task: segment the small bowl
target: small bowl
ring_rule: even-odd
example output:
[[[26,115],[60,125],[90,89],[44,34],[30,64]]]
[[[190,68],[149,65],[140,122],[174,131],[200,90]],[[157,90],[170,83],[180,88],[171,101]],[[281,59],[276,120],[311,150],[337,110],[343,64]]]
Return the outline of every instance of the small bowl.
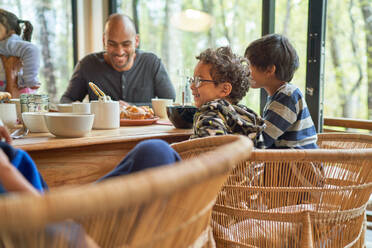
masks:
[[[179,105],[181,106],[168,106],[166,107],[167,113],[169,119],[176,128],[188,129],[192,128],[193,124],[193,120],[194,116],[198,109],[199,108],[197,108],[193,106],[185,106]]]
[[[73,111],[73,109],[72,104],[57,104],[57,108],[59,112],[68,113],[72,113]]]
[[[83,137],[91,131],[93,124],[94,118],[94,114],[86,114],[64,113],[46,113],[44,116],[47,128],[48,128],[49,132],[56,136],[63,137]]]
[[[49,132],[44,119],[45,112],[23,112],[22,114],[22,118],[23,122],[30,132],[38,133]]]

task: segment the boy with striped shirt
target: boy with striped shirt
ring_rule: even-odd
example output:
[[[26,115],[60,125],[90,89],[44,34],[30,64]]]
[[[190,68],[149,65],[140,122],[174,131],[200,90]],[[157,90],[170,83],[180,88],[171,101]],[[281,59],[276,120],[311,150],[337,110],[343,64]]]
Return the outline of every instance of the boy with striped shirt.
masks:
[[[250,61],[251,77],[250,75],[251,88],[264,88],[268,95],[268,100],[264,108],[263,117],[265,121],[266,127],[263,133],[265,148],[285,148],[306,149],[317,148],[316,142],[317,136],[314,124],[312,120],[304,97],[298,87],[289,83],[292,79],[295,72],[299,66],[299,60],[296,51],[285,36],[277,34],[270,34],[252,42],[247,48],[245,52],[245,57]]]

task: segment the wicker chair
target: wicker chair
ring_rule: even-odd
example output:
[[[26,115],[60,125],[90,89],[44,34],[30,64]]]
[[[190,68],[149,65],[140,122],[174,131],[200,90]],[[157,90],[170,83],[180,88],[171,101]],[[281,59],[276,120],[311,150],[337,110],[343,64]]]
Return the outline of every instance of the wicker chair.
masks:
[[[254,150],[250,159],[240,164],[233,170],[218,197],[212,213],[212,223],[214,235],[218,247],[363,247],[365,228],[365,207],[372,190],[372,149],[346,150],[319,150]],[[181,152],[181,156],[189,157],[194,155]]]
[[[6,79],[7,84],[6,87],[5,91],[11,93],[12,97],[15,98],[19,98],[20,93],[18,88],[17,81],[18,73],[22,67],[22,62],[20,58],[19,57],[11,56],[7,57],[3,55],[0,55],[1,62],[3,63]]]
[[[120,178],[112,179],[96,184],[56,189],[42,197],[15,194],[3,197],[0,201],[0,237],[5,247],[96,247],[96,243],[101,247],[214,247],[214,242],[209,224],[212,210],[217,194],[232,168],[240,161],[249,158],[252,144],[248,138],[237,136],[224,136],[205,139],[201,139],[183,142],[177,146],[185,152],[190,150],[204,153],[205,147],[212,151],[201,155],[196,158],[181,162],[174,166],[165,166],[147,170]]]
[[[319,147],[325,149],[351,149],[368,148],[372,148],[372,136],[367,134],[344,133],[320,133],[322,134],[318,134],[318,142],[317,142]]]

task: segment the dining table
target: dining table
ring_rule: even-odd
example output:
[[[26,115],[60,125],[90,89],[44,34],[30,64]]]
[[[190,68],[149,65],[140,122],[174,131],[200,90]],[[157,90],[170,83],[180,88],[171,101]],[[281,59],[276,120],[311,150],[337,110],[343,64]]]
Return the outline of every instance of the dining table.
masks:
[[[114,168],[136,144],[143,140],[150,139],[161,139],[169,143],[179,142],[189,139],[192,129],[178,129],[173,126],[155,124],[144,126],[122,126],[118,129],[100,130],[93,130],[84,137],[72,138],[56,137],[49,133],[31,133],[24,137],[13,141],[13,146],[26,151],[36,163],[37,167],[47,184],[50,188],[66,185],[71,185],[84,184],[93,182]]]

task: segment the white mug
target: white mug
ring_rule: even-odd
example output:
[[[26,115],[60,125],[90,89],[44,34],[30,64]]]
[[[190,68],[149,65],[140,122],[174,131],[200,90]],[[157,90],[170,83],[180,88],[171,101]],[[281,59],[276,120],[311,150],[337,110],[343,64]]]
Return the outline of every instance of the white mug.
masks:
[[[77,103],[72,103],[72,111],[73,113],[86,114],[90,114],[91,112],[91,110],[90,103],[80,102],[75,102]]]
[[[117,101],[92,101],[91,104],[91,113],[96,115],[95,116],[93,125],[93,129],[115,129],[120,127],[120,113],[119,102]]]
[[[0,106],[0,118],[4,124],[6,126],[9,128],[13,128],[16,126],[17,122],[17,117],[16,104],[8,103],[1,103]]]
[[[173,101],[172,99],[167,99],[156,98],[152,99],[152,107],[154,111],[155,116],[157,116],[163,119],[167,118],[166,106],[171,105],[172,105]]]
[[[18,123],[22,123],[22,115],[21,108],[20,99],[18,98],[12,98],[11,100],[10,98],[10,103],[12,103],[16,104],[16,108]]]

